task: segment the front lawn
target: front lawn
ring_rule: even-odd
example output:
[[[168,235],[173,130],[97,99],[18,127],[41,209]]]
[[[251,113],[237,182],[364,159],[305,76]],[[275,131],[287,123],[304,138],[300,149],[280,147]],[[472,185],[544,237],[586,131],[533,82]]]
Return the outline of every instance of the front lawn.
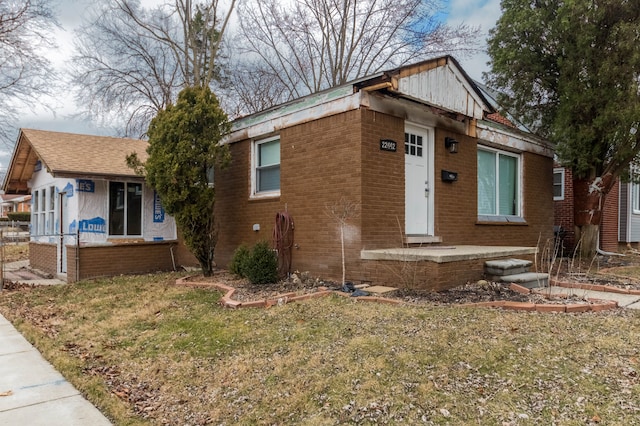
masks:
[[[619,310],[593,314],[544,314],[449,306],[395,306],[358,302],[342,297],[330,297],[263,309],[224,310],[217,303],[221,295],[216,291],[174,287],[175,273],[107,279],[69,285],[0,292],[0,311],[78,388],[117,425],[284,424],[384,423],[389,424],[592,424],[623,425],[640,424],[640,312]]]

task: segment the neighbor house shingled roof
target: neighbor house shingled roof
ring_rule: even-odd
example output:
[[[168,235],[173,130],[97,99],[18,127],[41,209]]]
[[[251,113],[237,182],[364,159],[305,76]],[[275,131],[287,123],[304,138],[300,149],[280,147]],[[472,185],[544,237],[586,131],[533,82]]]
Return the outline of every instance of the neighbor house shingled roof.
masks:
[[[149,143],[142,140],[78,134],[28,129],[21,129],[15,149],[4,181],[3,188],[6,193],[28,193],[27,182],[31,178],[38,160],[42,161],[42,166],[55,177],[95,177],[140,178],[126,163],[126,157],[135,151],[141,161],[145,161],[147,157],[146,149]]]

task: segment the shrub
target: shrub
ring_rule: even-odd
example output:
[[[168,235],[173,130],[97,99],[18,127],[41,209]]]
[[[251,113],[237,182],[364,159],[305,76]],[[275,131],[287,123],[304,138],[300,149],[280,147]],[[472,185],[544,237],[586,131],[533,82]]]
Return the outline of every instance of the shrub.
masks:
[[[29,222],[31,219],[31,213],[29,212],[11,212],[7,214],[9,220],[14,221],[25,221]]]
[[[244,269],[245,276],[247,277],[252,284],[264,284],[277,282],[278,278],[278,264],[277,257],[274,251],[271,249],[266,241],[261,241],[256,244],[251,251],[250,255]]]
[[[247,265],[250,259],[251,253],[249,249],[246,245],[242,244],[235,250],[233,256],[229,265],[230,272],[240,277],[246,277],[246,271]]]

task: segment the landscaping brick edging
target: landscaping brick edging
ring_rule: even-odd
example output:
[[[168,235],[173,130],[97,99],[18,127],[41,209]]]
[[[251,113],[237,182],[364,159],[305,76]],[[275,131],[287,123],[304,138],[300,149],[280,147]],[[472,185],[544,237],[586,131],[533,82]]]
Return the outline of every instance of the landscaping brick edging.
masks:
[[[219,283],[189,281],[189,277],[184,277],[176,280],[176,285],[197,288],[214,288],[226,292],[220,300],[220,304],[225,307],[232,308],[240,308],[257,307],[268,308],[272,306],[311,299],[335,294],[347,297],[352,297],[347,293],[332,291],[325,287],[318,287],[318,292],[298,295],[294,292],[279,294],[270,298],[244,302],[231,299],[236,290],[235,288]],[[368,302],[375,302],[393,304],[402,304],[403,301],[373,296],[361,296],[353,298],[354,300]]]
[[[493,301],[463,304],[462,307],[498,307],[504,309],[525,311],[548,312],[573,313],[592,312],[598,312],[618,308],[617,302],[608,300],[596,299],[590,298],[586,300],[591,303],[552,304],[506,301]],[[512,283],[509,289],[522,294],[529,294],[533,293],[541,295],[548,298],[549,296],[543,291],[534,291],[518,284]],[[565,294],[557,294],[553,296],[558,298],[569,297]],[[579,287],[573,287],[565,286],[565,288],[581,288]]]
[[[230,308],[242,308],[257,307],[268,308],[273,306],[327,296],[333,294],[345,297],[352,297],[349,293],[329,290],[325,287],[319,287],[319,292],[298,295],[294,292],[280,294],[270,298],[244,302],[231,299],[236,289],[221,283],[190,281],[190,277],[184,277],[176,280],[176,285],[181,286],[199,288],[214,288],[226,292],[220,300],[222,306]],[[618,304],[614,301],[595,299],[587,299],[590,304],[546,304],[523,302],[501,301],[492,301],[462,304],[461,307],[490,307],[511,310],[526,311],[549,312],[579,313],[584,312],[597,312],[617,308]],[[383,303],[397,305],[405,304],[400,300],[374,296],[360,296],[352,299],[358,301]],[[571,283],[553,284],[568,288],[579,288],[602,291],[601,287],[612,288],[608,286],[586,285],[586,287],[580,287],[581,284]],[[524,294],[531,294],[531,290],[512,282],[509,289]],[[640,294],[633,289],[631,293],[627,290],[627,294]],[[536,293],[545,296],[544,292],[537,291]],[[567,296],[561,294],[554,296],[558,297]]]

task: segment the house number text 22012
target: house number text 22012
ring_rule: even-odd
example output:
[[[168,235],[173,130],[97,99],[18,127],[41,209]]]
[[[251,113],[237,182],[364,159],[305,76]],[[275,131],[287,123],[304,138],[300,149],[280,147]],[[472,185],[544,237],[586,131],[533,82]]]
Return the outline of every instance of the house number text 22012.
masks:
[[[396,152],[397,148],[397,144],[395,141],[387,139],[381,139],[380,142],[380,150],[385,151]]]

